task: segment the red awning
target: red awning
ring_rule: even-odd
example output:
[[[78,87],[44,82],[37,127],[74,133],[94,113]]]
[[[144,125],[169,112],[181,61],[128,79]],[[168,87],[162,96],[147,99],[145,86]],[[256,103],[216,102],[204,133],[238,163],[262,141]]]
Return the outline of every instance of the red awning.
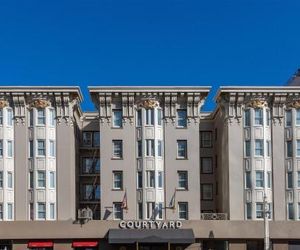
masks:
[[[78,247],[97,247],[98,245],[98,241],[74,241],[72,244],[72,246],[73,248]]]
[[[45,247],[45,248],[49,247],[53,247],[53,242],[49,241],[36,241],[32,242],[28,242],[28,248],[36,248]]]

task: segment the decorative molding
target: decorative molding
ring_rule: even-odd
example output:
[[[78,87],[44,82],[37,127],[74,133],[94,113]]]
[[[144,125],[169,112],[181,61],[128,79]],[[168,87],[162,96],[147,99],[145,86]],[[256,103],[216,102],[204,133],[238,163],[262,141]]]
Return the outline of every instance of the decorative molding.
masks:
[[[248,107],[255,108],[263,108],[268,106],[268,103],[266,99],[261,97],[255,97],[252,99],[251,97],[251,100],[246,103],[247,108]]]
[[[37,108],[41,108],[43,109],[51,105],[51,102],[48,100],[43,98],[39,98],[37,99],[33,99],[33,100],[30,104],[31,107]]]
[[[137,104],[138,107],[148,109],[152,109],[158,107],[159,107],[159,101],[154,97],[143,97]]]
[[[4,99],[0,99],[0,107],[1,109],[9,106],[9,102],[8,101]]]

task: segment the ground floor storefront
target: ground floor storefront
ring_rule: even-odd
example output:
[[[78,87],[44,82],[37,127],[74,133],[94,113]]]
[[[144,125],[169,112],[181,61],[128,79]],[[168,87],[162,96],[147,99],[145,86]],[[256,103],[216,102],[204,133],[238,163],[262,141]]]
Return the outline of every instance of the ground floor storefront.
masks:
[[[174,244],[162,243],[120,244],[111,245],[103,240],[95,241],[85,241],[81,246],[73,243],[83,243],[78,241],[57,241],[53,240],[51,246],[42,243],[34,246],[30,246],[30,242],[18,241],[5,242],[4,245],[2,240],[0,247],[0,250],[62,250],[103,250],[101,249],[110,250],[179,250],[263,250],[263,240],[233,240],[196,240],[197,242],[190,244]],[[272,250],[300,250],[300,241],[277,240],[272,242]]]
[[[263,249],[263,244],[264,230],[262,222],[252,221],[184,221],[180,227],[158,228],[127,228],[116,221],[91,221],[83,225],[77,224],[71,221],[39,222],[34,221],[28,222],[0,222],[0,250],[103,250],[201,250],[258,250]],[[273,250],[300,250],[300,229],[299,222],[270,222],[270,238]],[[130,222],[127,226],[131,227]]]

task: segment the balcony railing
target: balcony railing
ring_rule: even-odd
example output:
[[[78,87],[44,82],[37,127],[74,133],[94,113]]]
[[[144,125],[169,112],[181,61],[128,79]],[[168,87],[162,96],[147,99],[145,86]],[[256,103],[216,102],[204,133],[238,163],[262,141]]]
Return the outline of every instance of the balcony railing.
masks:
[[[201,213],[201,219],[204,220],[228,220],[228,218],[227,213]]]

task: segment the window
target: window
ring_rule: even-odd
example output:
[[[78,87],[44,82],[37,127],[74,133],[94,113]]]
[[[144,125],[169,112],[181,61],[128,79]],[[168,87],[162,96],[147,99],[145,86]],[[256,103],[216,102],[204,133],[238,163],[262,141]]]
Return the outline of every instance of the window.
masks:
[[[252,188],[251,173],[252,172],[246,172],[245,175],[245,180],[246,178],[245,184],[246,182],[246,188],[251,189]]]
[[[50,172],[50,188],[55,188],[55,172]]]
[[[154,215],[155,209],[155,203],[153,202],[147,202],[146,205],[147,206],[146,209],[147,207],[146,214],[146,219],[155,219],[155,213]]]
[[[13,157],[13,142],[9,140],[7,142],[7,156],[9,157]]]
[[[3,171],[0,171],[0,188],[3,188]]]
[[[213,200],[213,185],[211,184],[201,184],[201,199],[204,200]]]
[[[177,158],[186,159],[187,157],[187,141],[185,140],[177,140]]]
[[[158,140],[158,149],[157,150],[159,158],[160,157],[162,156],[162,141],[160,140]]]
[[[83,157],[82,160],[82,173],[85,174],[92,174],[99,173],[100,171],[100,162],[99,158]]]
[[[256,187],[259,188],[263,188],[264,186],[264,172],[262,171],[256,171]]]
[[[33,122],[34,124],[33,119],[33,112],[32,108],[29,112],[28,117],[29,115],[29,127],[33,127]]]
[[[263,210],[263,206],[264,208],[263,203],[256,203],[256,218],[259,219],[263,218],[264,211]]]
[[[292,141],[287,141],[286,143],[287,153],[287,157],[292,157],[293,155],[293,145]]]
[[[178,109],[177,112],[177,127],[186,127],[187,125],[187,110],[185,109]]]
[[[142,158],[142,141],[141,140],[137,142],[137,151],[139,159],[141,156]]]
[[[186,220],[188,220],[188,203],[186,202],[178,202],[178,213],[179,219]]]
[[[13,124],[13,113],[12,109],[7,109],[7,124],[8,126],[12,126]]]
[[[92,132],[82,132],[82,145],[85,146],[92,146]]]
[[[50,141],[50,151],[49,155],[52,157],[55,157],[56,153],[55,155],[55,141],[51,140]]]
[[[13,188],[13,176],[12,172],[8,172],[7,175],[7,187],[9,188]]]
[[[154,109],[147,109],[145,110],[146,112],[146,125],[154,125]]]
[[[50,219],[55,219],[55,204],[54,203],[50,203]]]
[[[142,110],[138,110],[137,113],[137,127],[141,127],[142,125]]]
[[[50,123],[49,121],[50,126],[54,127],[55,125],[55,110],[53,109],[49,109],[49,117]]]
[[[162,110],[161,109],[157,109],[157,121],[159,126],[163,125],[162,124]]]
[[[3,140],[0,140],[0,157],[3,157]]]
[[[137,174],[137,188],[143,188],[143,175],[141,171],[140,170]]]
[[[261,139],[256,139],[255,142],[255,156],[263,156],[264,154],[264,149],[263,140]]]
[[[251,155],[251,144],[250,140],[246,140],[248,141],[245,141],[245,155],[246,157],[250,157]]]
[[[250,203],[246,203],[246,218],[248,219],[252,219],[252,204]]]
[[[298,171],[297,174],[297,186],[299,189],[300,185],[300,171]]]
[[[120,109],[113,109],[112,114],[113,112],[113,127],[120,128],[122,127],[122,110]]]
[[[158,203],[158,209],[157,213],[158,215],[158,219],[163,219],[163,203]]]
[[[300,140],[296,140],[296,148],[297,146],[296,151],[296,156],[299,157],[300,157]]]
[[[270,126],[271,116],[270,115],[270,111],[268,108],[266,111],[266,125],[269,126]]]
[[[247,127],[251,126],[251,117],[250,119],[251,115],[250,117],[251,114],[249,109],[246,109],[244,112],[244,126]]]
[[[3,125],[3,109],[0,109],[0,125]]]
[[[267,148],[267,156],[270,157],[271,155],[271,141],[269,140],[266,141],[267,145],[266,144]]]
[[[296,109],[296,126],[299,126],[300,124],[300,109]]]
[[[39,156],[45,156],[45,140],[37,140],[38,151],[37,154]]]
[[[113,203],[113,219],[118,220],[122,220],[123,218],[123,214],[122,203],[116,202],[117,203]]]
[[[34,178],[33,173],[31,170],[29,173],[29,188],[32,189],[34,188]]]
[[[164,178],[163,173],[162,171],[158,171],[158,188],[163,188],[163,176]]]
[[[292,172],[288,172],[287,175],[287,188],[291,189],[292,187],[293,189],[293,173]]]
[[[138,219],[141,220],[143,219],[143,203],[138,203]]]
[[[153,139],[146,139],[146,156],[155,156],[155,152],[154,141]]]
[[[40,203],[36,204],[38,205],[38,219],[46,219],[46,207],[45,203]]]
[[[210,131],[201,131],[200,134],[201,141],[200,142],[200,147],[204,148],[208,148],[212,147],[212,132]]]
[[[285,123],[286,127],[288,127],[292,126],[292,110],[286,110],[285,115]]]
[[[119,158],[119,159],[123,157],[123,145],[122,140],[115,140],[111,141],[113,142],[113,158]]]
[[[271,188],[272,184],[272,176],[271,172],[267,172],[267,187],[270,188]]]
[[[213,173],[212,158],[210,157],[201,157],[201,173],[204,174],[211,174]]]
[[[181,189],[187,190],[188,188],[188,175],[187,171],[178,171],[178,188]]]
[[[146,187],[151,188],[155,188],[155,171],[146,171],[146,179],[147,177]]]
[[[82,187],[82,192],[81,196],[83,200],[92,200],[94,199],[94,195],[93,186],[92,184],[83,184]]]
[[[99,147],[100,145],[100,132],[93,132],[93,147]]]
[[[255,125],[263,125],[263,109],[254,109],[255,119]]]
[[[3,220],[3,205],[4,204],[0,203],[0,220]]]
[[[33,156],[33,142],[31,139],[29,142],[29,158],[32,158]]]
[[[123,175],[122,171],[114,171],[113,174],[113,189],[116,189],[121,190],[123,187]]]
[[[37,109],[37,125],[45,125],[45,109]]]
[[[298,203],[298,220],[300,220],[300,203]],[[0,219],[1,219],[1,218],[0,217]]]
[[[37,185],[38,183],[37,187],[40,188],[45,188],[46,186],[46,184],[45,171],[38,171],[37,174]]]
[[[294,220],[294,207],[293,203],[288,203],[288,219],[290,220]]]
[[[9,203],[7,205],[7,218],[8,220],[12,220],[13,218],[13,204]]]

